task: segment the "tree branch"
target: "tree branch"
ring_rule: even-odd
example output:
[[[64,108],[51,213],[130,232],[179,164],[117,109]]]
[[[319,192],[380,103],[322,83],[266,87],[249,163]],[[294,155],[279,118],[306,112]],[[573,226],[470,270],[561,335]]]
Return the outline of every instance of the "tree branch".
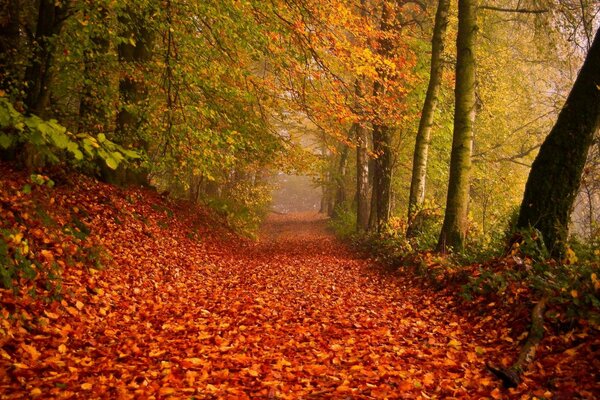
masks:
[[[500,12],[517,13],[540,14],[545,13],[549,11],[548,9],[533,9],[519,8],[511,9],[493,6],[487,5],[482,5],[478,7],[480,9]]]

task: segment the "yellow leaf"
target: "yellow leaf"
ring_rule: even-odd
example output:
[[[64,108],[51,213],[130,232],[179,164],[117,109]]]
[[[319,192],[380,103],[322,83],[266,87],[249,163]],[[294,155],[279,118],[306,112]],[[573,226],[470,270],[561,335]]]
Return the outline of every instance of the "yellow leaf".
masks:
[[[570,293],[573,298],[577,298],[578,297],[578,293],[577,290],[573,289]]]
[[[33,397],[37,397],[43,394],[40,388],[35,388],[30,391],[30,395]]]
[[[454,339],[451,339],[448,344],[448,346],[457,348],[461,346],[461,344],[458,340]]]
[[[192,358],[187,358],[184,360],[194,365],[201,365],[204,363],[203,359],[194,357]]]
[[[83,309],[84,305],[81,301],[77,301],[75,304],[76,308],[81,311]]]
[[[27,352],[34,361],[40,358],[41,353],[39,353],[35,347],[22,343],[20,346],[23,350]]]
[[[58,348],[58,352],[61,354],[65,354],[67,350],[67,348],[65,344],[60,344]]]
[[[91,383],[87,382],[82,384],[81,383],[81,388],[84,390],[91,390],[93,386]]]
[[[344,348],[340,345],[338,344],[334,344],[330,346],[331,349],[335,351],[339,351],[343,349]]]
[[[44,313],[48,318],[53,319],[58,319],[59,317],[60,316],[56,314],[45,310]]]
[[[165,388],[161,388],[159,391],[159,394],[163,396],[171,395],[175,393],[175,389],[174,388],[170,388],[166,387]]]

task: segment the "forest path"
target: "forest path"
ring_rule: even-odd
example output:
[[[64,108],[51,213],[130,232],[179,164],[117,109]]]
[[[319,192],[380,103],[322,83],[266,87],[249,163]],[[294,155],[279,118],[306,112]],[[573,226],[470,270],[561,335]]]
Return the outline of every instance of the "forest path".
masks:
[[[343,246],[326,229],[326,220],[315,214],[271,215],[265,223],[259,242],[249,242],[232,235],[225,241],[211,239],[211,226],[190,236],[194,210],[175,210],[180,219],[173,219],[146,198],[103,193],[84,185],[77,204],[95,212],[88,217],[100,241],[115,263],[115,267],[83,273],[79,268],[66,270],[63,277],[65,300],[48,306],[35,302],[22,304],[28,315],[40,315],[35,325],[17,321],[3,341],[5,359],[0,359],[0,390],[3,398],[164,398],[231,399],[264,398],[297,399],[445,398],[499,395],[498,383],[485,371],[482,347],[473,338],[474,327],[456,313],[453,296],[431,291],[405,277],[392,275]],[[64,196],[64,207],[71,208],[72,196]],[[3,304],[12,304],[7,291]]]
[[[80,175],[54,188],[37,188],[30,196],[21,193],[28,176],[0,166],[0,228],[11,230],[10,245],[16,249],[28,248],[41,272],[59,270],[60,278],[49,282],[43,272],[34,279],[20,279],[18,290],[0,289],[0,398],[155,399],[343,399],[556,398],[593,398],[599,389],[593,371],[598,362],[598,339],[586,340],[586,331],[549,336],[540,348],[538,357],[519,388],[505,391],[486,369],[485,361],[510,365],[526,333],[530,303],[510,296],[503,304],[481,297],[470,303],[459,300],[456,284],[436,291],[405,268],[393,273],[342,244],[326,229],[327,221],[317,214],[269,215],[258,240],[252,243],[219,226],[223,222],[203,208],[170,200],[151,190],[136,188],[119,189]],[[425,255],[429,267],[434,269],[437,257]],[[59,296],[51,287],[60,283]]]
[[[259,244],[240,248],[235,257],[221,260],[212,278],[192,283],[205,289],[191,292],[177,292],[168,302],[173,309],[161,323],[176,326],[183,316],[175,311],[193,306],[196,310],[188,313],[198,331],[176,340],[174,348],[185,348],[185,356],[210,361],[210,368],[203,367],[200,377],[206,387],[201,393],[216,391],[217,396],[291,398],[418,398],[487,394],[496,386],[484,370],[477,343],[463,334],[464,319],[453,312],[453,298],[441,298],[410,281],[389,275],[368,260],[361,258],[341,244],[326,229],[326,220],[315,214],[270,215],[265,224]]]

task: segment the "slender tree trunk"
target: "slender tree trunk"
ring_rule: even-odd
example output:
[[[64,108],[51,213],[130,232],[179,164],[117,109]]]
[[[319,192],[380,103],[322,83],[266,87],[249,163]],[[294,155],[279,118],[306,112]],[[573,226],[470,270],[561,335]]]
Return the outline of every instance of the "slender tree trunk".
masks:
[[[139,129],[143,122],[143,111],[148,93],[143,76],[136,76],[130,67],[137,66],[135,74],[143,74],[139,69],[151,60],[153,38],[151,33],[145,25],[144,19],[139,16],[135,15],[133,11],[129,11],[129,19],[123,22],[127,28],[124,35],[133,37],[133,43],[125,41],[118,46],[119,60],[129,69],[119,83],[119,90],[123,104],[117,115],[117,131],[120,136],[117,140],[122,143],[133,142],[137,145],[145,146],[139,133]]]
[[[473,131],[476,109],[475,84],[475,43],[477,28],[476,22],[477,0],[459,0],[459,21],[457,41],[457,61],[456,72],[454,128],[450,167],[449,183],[444,221],[437,247],[438,251],[446,252],[448,248],[459,251],[463,249],[467,226],[469,194],[469,184],[473,138]]]
[[[356,137],[356,191],[357,213],[357,222],[356,227],[358,233],[367,230],[369,225],[369,167],[368,144],[368,132],[364,122],[356,122],[353,127]],[[355,81],[355,93],[357,100],[357,108],[360,109],[360,101],[364,96],[364,78],[361,74]],[[366,18],[365,0],[361,0],[360,14],[363,20]]]
[[[345,185],[349,152],[349,148],[347,144],[342,144],[342,148],[339,161],[337,174],[335,180],[336,186],[336,190],[333,208],[333,212],[336,213],[338,208],[346,201],[346,190]]]
[[[144,112],[148,98],[148,92],[143,74],[146,65],[152,58],[152,51],[154,36],[148,25],[146,15],[139,15],[127,6],[124,15],[119,19],[124,29],[123,36],[130,37],[132,41],[126,40],[118,46],[118,53],[119,59],[125,70],[124,74],[119,83],[119,90],[121,101],[121,107],[117,114],[115,135],[112,140],[122,145],[135,147],[144,151],[148,151],[148,144],[143,134],[143,127],[146,122]],[[121,164],[116,171],[103,168],[103,178],[109,182],[117,184],[131,184],[148,185],[148,171],[142,168],[134,169]]]
[[[109,95],[110,85],[109,72],[105,68],[106,62],[108,57],[109,47],[108,30],[101,24],[105,24],[108,17],[108,12],[104,7],[100,7],[95,14],[87,16],[95,25],[90,36],[90,40],[92,44],[91,48],[84,50],[84,68],[83,75],[84,81],[79,110],[79,130],[96,133],[105,132],[107,124]]]
[[[593,138],[600,126],[600,30],[598,30],[583,65],[553,128],[543,144],[532,166],[526,186],[517,225],[520,228],[534,227],[540,231],[548,248],[554,256],[560,256],[563,251],[563,244],[567,238],[569,218],[581,181],[582,173]]]
[[[357,231],[363,231],[368,228],[369,216],[368,190],[369,184],[368,179],[369,171],[368,167],[369,159],[367,151],[368,133],[366,128],[361,123],[356,123],[354,128],[355,128],[357,143],[357,159],[356,163],[357,171],[356,170],[357,178]]]
[[[53,36],[59,34],[67,14],[68,2],[56,2],[53,0],[40,0],[39,3],[37,21],[34,39],[34,50],[27,66],[24,79],[27,85],[26,91],[25,104],[29,113],[32,113],[43,117],[47,108],[49,97],[49,86],[51,78],[51,69],[53,58],[54,47],[51,40]]]
[[[432,39],[432,49],[430,73],[430,78],[425,99],[423,106],[415,145],[408,211],[408,221],[407,236],[413,236],[413,223],[416,216],[424,201],[425,192],[428,152],[435,110],[436,110],[443,69],[442,57],[444,49],[444,39],[448,21],[448,11],[451,0],[439,0],[436,14]]]

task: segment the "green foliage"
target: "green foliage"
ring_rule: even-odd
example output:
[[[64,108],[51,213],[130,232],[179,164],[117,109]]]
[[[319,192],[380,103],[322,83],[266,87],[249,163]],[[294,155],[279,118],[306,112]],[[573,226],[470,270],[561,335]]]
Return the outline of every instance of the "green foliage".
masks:
[[[417,211],[414,218],[413,231],[414,235],[410,239],[415,249],[425,251],[436,247],[443,220],[442,207],[432,199],[426,199],[422,206]]]
[[[336,207],[333,218],[329,222],[329,226],[337,236],[343,239],[350,239],[356,236],[356,212],[348,202],[344,202]]]
[[[256,238],[260,225],[270,206],[270,187],[265,184],[252,184],[243,181],[239,181],[232,184],[224,195],[207,199],[207,204],[213,209],[226,218],[230,226],[237,232],[252,238]]]
[[[386,265],[396,267],[402,264],[403,260],[410,256],[414,251],[413,243],[405,237],[406,227],[400,219],[395,218],[391,218],[388,224],[379,232],[367,232],[362,236],[357,238],[356,242],[359,248],[375,257],[379,261]]]
[[[86,133],[73,134],[55,120],[44,120],[35,115],[25,115],[16,110],[6,97],[0,97],[0,148],[9,149],[20,145],[31,146],[35,151],[36,156],[40,157],[52,163],[57,163],[68,154],[74,161],[91,160],[97,157],[105,161],[107,166],[112,169],[116,169],[121,162],[125,160],[139,158],[139,153],[126,149],[106,139],[105,134],[100,134],[96,137]]]
[[[0,285],[5,288],[10,289],[17,290],[18,285],[15,285],[15,281],[21,278],[28,280],[33,280],[38,274],[37,270],[40,267],[29,259],[29,244],[27,240],[23,238],[23,234],[18,232],[2,229],[0,232]]]

